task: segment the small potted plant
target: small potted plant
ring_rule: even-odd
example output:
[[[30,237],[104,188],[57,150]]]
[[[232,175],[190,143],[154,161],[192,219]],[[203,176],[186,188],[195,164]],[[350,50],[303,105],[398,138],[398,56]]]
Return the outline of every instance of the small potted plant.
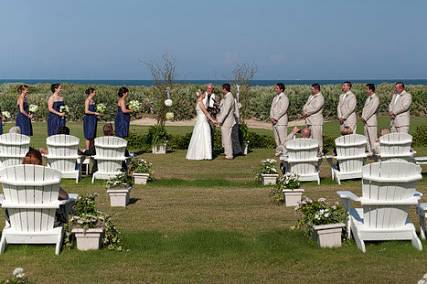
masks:
[[[273,200],[280,204],[284,202],[286,207],[297,206],[301,201],[302,195],[305,189],[301,189],[300,186],[299,175],[292,173],[286,173],[285,175],[279,178],[276,185],[272,190]]]
[[[166,131],[164,126],[157,124],[158,125],[151,126],[149,129],[147,136],[147,141],[152,147],[152,153],[155,154],[166,154],[167,146],[167,144],[169,136]]]
[[[335,203],[334,205],[330,205],[324,198],[319,198],[316,202],[306,197],[305,197],[296,208],[296,210],[301,216],[296,226],[305,228],[307,233],[315,240],[321,248],[336,247],[340,247],[342,242],[342,228],[345,227],[345,223],[347,219],[347,214],[344,208]]]
[[[96,208],[96,201],[95,201],[97,194],[93,194],[80,196],[75,203],[73,216],[69,220],[68,224],[66,227],[68,233],[71,228],[71,234],[67,234],[68,238],[66,238],[66,244],[70,245],[71,241],[70,237],[72,234],[76,237],[77,249],[82,250],[98,250],[103,245],[111,249],[116,249],[121,250],[119,232],[111,221],[110,216],[102,212]]]
[[[131,188],[132,190],[133,180],[127,173],[123,172],[111,179],[106,182],[106,186],[107,192],[110,198],[110,205],[113,207],[126,207],[129,202]]]
[[[141,158],[134,158],[130,161],[129,165],[128,170],[129,168],[129,173],[133,176],[135,185],[136,184],[140,184],[145,185],[148,181],[152,179],[152,164],[149,162]]]
[[[256,177],[259,180],[264,184],[262,185],[275,185],[277,181],[278,175],[279,177],[276,165],[277,164],[276,160],[272,159],[261,160],[261,164],[258,170]]]

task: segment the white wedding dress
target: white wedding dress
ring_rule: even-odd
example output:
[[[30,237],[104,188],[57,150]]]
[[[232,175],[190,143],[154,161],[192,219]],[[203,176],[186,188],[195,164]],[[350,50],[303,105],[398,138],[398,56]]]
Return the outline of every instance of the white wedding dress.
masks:
[[[187,152],[186,159],[191,160],[211,160],[212,158],[211,135],[211,131],[209,123],[207,118],[203,112],[200,108],[197,102],[196,109],[197,116],[190,143]]]

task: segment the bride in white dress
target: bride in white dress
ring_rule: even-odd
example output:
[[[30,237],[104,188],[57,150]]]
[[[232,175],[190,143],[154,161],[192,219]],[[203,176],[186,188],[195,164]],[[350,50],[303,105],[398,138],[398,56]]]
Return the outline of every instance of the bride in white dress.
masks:
[[[197,94],[197,99],[196,110],[197,116],[196,123],[193,130],[191,139],[188,148],[187,152],[186,159],[191,160],[212,160],[212,150],[211,131],[210,126],[208,120],[214,123],[216,122],[211,116],[208,112],[204,103],[204,99],[207,93],[199,91]]]

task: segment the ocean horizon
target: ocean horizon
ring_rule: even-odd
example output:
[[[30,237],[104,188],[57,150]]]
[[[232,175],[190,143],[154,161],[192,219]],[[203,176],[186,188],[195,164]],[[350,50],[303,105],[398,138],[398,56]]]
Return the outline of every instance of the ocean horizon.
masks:
[[[0,79],[0,84],[18,84],[16,83],[33,84],[53,83],[57,82],[73,84],[96,85],[131,86],[152,86],[155,81],[151,80],[99,80],[57,79]],[[331,84],[341,84],[342,82],[348,80],[304,80],[306,79],[298,80],[282,80],[251,80],[251,85],[258,86],[267,86],[276,84],[278,82],[282,82],[286,85],[307,85],[315,82],[322,85]],[[359,79],[355,80],[349,80],[354,83],[371,83],[375,84],[388,83],[394,83],[398,81],[401,81],[409,85],[427,85],[427,79]],[[228,82],[232,82],[232,80],[177,80],[174,82],[181,84],[203,84],[212,83],[218,85]]]

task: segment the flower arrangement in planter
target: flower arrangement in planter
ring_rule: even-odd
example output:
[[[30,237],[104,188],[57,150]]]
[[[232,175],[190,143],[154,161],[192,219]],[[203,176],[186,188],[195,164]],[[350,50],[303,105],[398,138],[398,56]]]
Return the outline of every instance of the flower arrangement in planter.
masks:
[[[305,197],[295,209],[301,216],[296,226],[300,228],[305,228],[309,235],[317,242],[320,247],[340,247],[341,245],[342,230],[347,219],[347,213],[344,208],[335,203],[334,205],[330,205],[324,198],[319,198],[316,202],[306,197]]]
[[[272,199],[279,205],[283,203],[288,207],[293,206],[297,206],[299,202],[301,202],[302,195],[305,189],[301,189],[300,186],[299,175],[292,173],[286,173],[285,175],[279,178],[275,187],[271,190]]]
[[[240,141],[244,148],[243,153],[245,155],[247,155],[249,151],[249,142],[250,144],[249,137],[249,129],[246,123],[242,122],[244,123],[239,124],[239,131],[241,135],[240,139],[242,140]]]
[[[132,159],[131,160],[128,167],[129,174],[133,176],[135,185],[136,184],[141,184],[146,185],[147,181],[152,180],[153,171],[152,170],[152,163],[149,162],[141,158],[136,157]]]
[[[266,160],[262,160],[256,176],[257,180],[260,180],[263,184],[264,185],[275,185],[278,177],[277,164],[276,160],[272,159],[264,159]]]
[[[23,268],[19,267],[17,267],[13,270],[12,274],[12,278],[8,278],[3,280],[0,280],[0,283],[9,284],[24,284],[31,283],[28,279],[25,272]]]
[[[89,195],[83,195],[75,202],[74,207],[75,211],[73,215],[70,219],[66,227],[67,237],[65,240],[66,245],[71,246],[72,242],[71,236],[74,235],[76,239],[77,247],[80,250],[97,250],[102,245],[110,249],[122,250],[120,243],[120,233],[112,222],[111,217],[96,208],[96,200],[97,194],[94,193]]]
[[[107,192],[110,198],[110,205],[113,207],[126,207],[129,202],[130,196],[130,192],[132,188],[133,183],[133,179],[127,173],[123,172],[116,176],[106,182],[106,186]]]
[[[167,147],[167,143],[169,139],[169,136],[165,129],[165,127],[160,124],[158,124],[150,127],[147,135],[147,141],[152,147],[152,153],[155,154],[166,154]]]

